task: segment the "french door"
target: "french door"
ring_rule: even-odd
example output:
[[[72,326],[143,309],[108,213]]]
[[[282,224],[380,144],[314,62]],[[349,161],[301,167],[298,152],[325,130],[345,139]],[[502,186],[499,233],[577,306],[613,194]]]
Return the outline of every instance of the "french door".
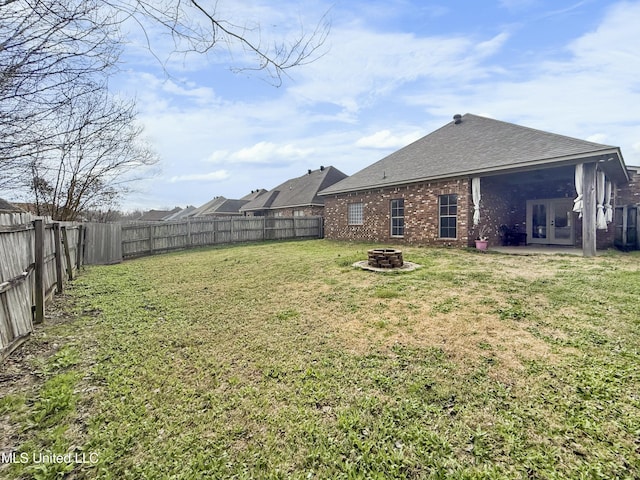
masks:
[[[527,216],[526,220],[527,234],[527,243],[538,244],[569,245],[573,245],[575,232],[573,212],[573,200],[570,198],[559,198],[555,199],[549,199],[527,200]]]

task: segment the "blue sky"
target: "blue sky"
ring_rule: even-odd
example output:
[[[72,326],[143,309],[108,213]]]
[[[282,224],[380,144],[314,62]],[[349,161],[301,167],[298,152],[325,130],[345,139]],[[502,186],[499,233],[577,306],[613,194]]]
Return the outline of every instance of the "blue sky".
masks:
[[[140,36],[133,26],[114,88],[136,98],[145,135],[162,159],[151,177],[134,185],[137,191],[123,200],[122,209],[198,206],[219,195],[237,199],[257,188],[270,189],[288,179],[303,175],[309,169],[332,165],[350,175],[450,121],[455,113],[471,113],[570,136],[621,147],[627,166],[640,164],[640,2],[535,0],[455,1],[387,0],[383,1],[263,0],[218,0],[218,11],[239,23],[260,23],[262,39],[278,40],[294,36],[301,28],[312,29],[326,11],[332,27],[321,59],[291,71],[280,87],[274,87],[263,73],[231,73],[228,62],[242,62],[242,54],[222,45],[207,56],[171,57],[165,69],[143,47]],[[161,30],[148,30],[157,55],[162,58],[169,48]]]

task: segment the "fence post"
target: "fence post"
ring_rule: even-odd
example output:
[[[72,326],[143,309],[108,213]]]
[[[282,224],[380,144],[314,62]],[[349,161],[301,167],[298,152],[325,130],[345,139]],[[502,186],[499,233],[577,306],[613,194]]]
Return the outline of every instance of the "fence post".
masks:
[[[62,239],[64,250],[66,262],[68,279],[73,281],[73,268],[71,260],[70,249],[68,239],[68,235],[66,226],[61,226]]]
[[[78,230],[78,237],[76,255],[76,265],[78,272],[82,266],[83,254],[83,238],[85,231],[84,225],[79,225]]]
[[[53,224],[54,240],[54,253],[55,257],[56,279],[56,293],[61,294],[63,291],[63,285],[62,262],[61,242],[60,227],[60,223],[57,222]]]
[[[87,250],[87,236],[88,228],[86,225],[83,229],[82,242],[82,262],[83,266],[84,266],[86,262]]]
[[[191,248],[192,244],[191,237],[191,221],[188,217],[187,222],[187,248]]]
[[[42,219],[36,219],[34,222],[35,233],[34,238],[35,274],[35,290],[34,294],[35,308],[35,317],[34,322],[37,324],[42,323],[44,319],[44,224]]]
[[[153,226],[151,223],[149,226],[149,252],[151,256],[153,253],[154,234],[153,230]]]

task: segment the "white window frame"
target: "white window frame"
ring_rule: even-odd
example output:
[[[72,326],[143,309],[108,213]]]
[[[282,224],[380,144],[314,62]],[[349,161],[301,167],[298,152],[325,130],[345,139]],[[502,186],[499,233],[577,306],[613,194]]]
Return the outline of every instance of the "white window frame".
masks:
[[[349,226],[356,225],[363,225],[364,213],[363,215],[364,207],[363,202],[353,202],[348,204],[347,211],[347,222]]]
[[[390,237],[400,238],[404,237],[405,228],[405,224],[404,219],[405,219],[404,208],[404,198],[399,198],[390,200]],[[402,220],[401,225],[397,225],[396,222],[401,219]],[[401,215],[397,213],[401,208]],[[401,202],[398,207],[397,202]],[[397,233],[400,231],[402,233]]]
[[[439,196],[438,201],[438,234],[439,238],[448,240],[457,239],[458,227],[457,223],[458,211],[458,204],[459,196],[456,194],[444,194]],[[446,237],[442,236],[442,230],[443,228],[442,221],[445,217],[446,219],[455,218],[455,236],[451,237]],[[451,197],[455,197],[456,201],[455,206],[455,214],[450,214],[450,208],[454,206],[451,202],[445,205],[441,204],[444,197],[450,198]],[[443,207],[446,207],[448,210],[446,214],[443,214]],[[452,227],[448,226],[446,228],[450,229]]]

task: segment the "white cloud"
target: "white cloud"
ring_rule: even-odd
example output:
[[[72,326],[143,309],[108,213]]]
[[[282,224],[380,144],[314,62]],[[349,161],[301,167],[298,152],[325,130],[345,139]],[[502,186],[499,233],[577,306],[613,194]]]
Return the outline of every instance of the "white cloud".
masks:
[[[230,154],[228,150],[219,150],[212,153],[206,158],[206,162],[211,163],[221,163],[227,160]]]
[[[509,10],[519,10],[528,8],[536,4],[536,0],[500,0],[500,5],[505,8]]]
[[[421,106],[431,113],[449,119],[453,113],[473,113],[488,112],[491,117],[562,134],[600,142],[606,139],[606,143],[621,147],[628,164],[640,163],[640,157],[633,147],[640,135],[640,112],[629,106],[640,105],[640,55],[636,52],[639,42],[640,2],[623,2],[610,7],[598,27],[568,43],[565,50],[570,54],[562,61],[519,63],[522,80],[496,72],[481,81],[464,76],[459,77],[456,90],[444,85],[430,85],[429,94],[407,94],[406,101],[415,107]],[[491,68],[484,65],[487,72]]]
[[[301,79],[289,91],[296,96],[298,101],[312,104],[326,102],[335,104],[350,112],[357,112],[387,95],[394,93],[401,87],[419,80],[430,80],[445,81],[460,77],[473,78],[483,75],[482,60],[496,53],[510,37],[504,32],[486,40],[458,35],[447,36],[420,37],[410,33],[379,33],[351,25],[346,25],[332,30],[332,47],[329,54],[306,67],[301,73]]]
[[[383,130],[374,133],[374,134],[358,139],[355,143],[357,147],[381,149],[396,148],[401,148],[411,143],[424,135],[424,133],[414,132],[402,135],[393,135],[390,130]]]
[[[202,104],[212,103],[217,99],[212,88],[197,86],[195,83],[186,81],[181,85],[172,80],[168,80],[162,84],[162,88],[164,92],[169,93],[173,95],[191,98]]]
[[[254,188],[271,188],[287,179],[302,175],[307,169],[331,164],[349,175],[450,121],[454,113],[473,113],[602,143],[621,146],[627,164],[640,164],[640,113],[632,106],[640,104],[640,57],[635,50],[640,42],[640,2],[623,2],[608,7],[600,22],[593,16],[594,28],[552,49],[553,43],[544,43],[545,59],[536,55],[537,42],[530,41],[528,53],[513,57],[523,43],[514,18],[496,20],[488,31],[482,21],[476,29],[458,29],[456,34],[433,36],[410,32],[385,29],[384,16],[374,19],[379,28],[364,25],[371,15],[336,17],[330,38],[331,48],[326,56],[293,72],[281,89],[272,89],[256,78],[222,76],[209,70],[199,78],[184,70],[187,80],[142,74],[131,78],[140,87],[138,101],[147,132],[163,155],[163,170],[181,204],[203,202],[217,195],[238,198]],[[274,10],[266,0],[250,1],[270,33],[287,32],[299,25],[292,8]],[[528,0],[505,0],[501,3],[515,14],[535,6]],[[223,4],[243,15],[249,7],[247,0]],[[215,172],[197,174],[212,168],[225,169],[229,177],[216,179]],[[182,182],[204,180],[187,188]],[[321,1],[309,8],[323,9]],[[392,2],[391,11],[401,2]],[[576,3],[569,7],[584,10]],[[215,90],[207,85],[215,81]]]
[[[481,58],[489,57],[499,52],[503,47],[510,37],[510,34],[506,32],[503,32],[488,40],[479,43],[474,47],[474,51]]]
[[[230,173],[226,170],[218,170],[213,172],[205,173],[201,173],[180,175],[171,177],[170,183],[185,182],[221,181],[230,178]]]
[[[604,144],[606,143],[607,135],[603,133],[597,133],[586,137],[587,142],[588,141],[592,141],[591,142]]]
[[[209,163],[255,164],[274,165],[286,163],[293,159],[302,159],[310,156],[314,152],[314,148],[299,148],[292,144],[279,145],[272,142],[263,141],[255,144],[250,147],[245,147],[233,152],[226,150],[221,150],[215,151],[206,158]]]

